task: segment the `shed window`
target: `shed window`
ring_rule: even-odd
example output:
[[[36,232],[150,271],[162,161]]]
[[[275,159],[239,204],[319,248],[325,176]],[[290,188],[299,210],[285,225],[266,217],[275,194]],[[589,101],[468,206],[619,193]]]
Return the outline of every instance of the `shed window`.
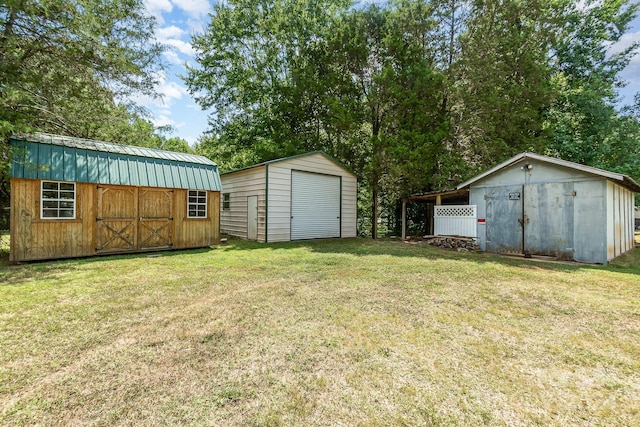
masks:
[[[230,208],[230,193],[223,193],[223,205],[222,203],[223,210],[229,210]]]
[[[188,193],[188,218],[207,218],[207,191],[189,190]]]
[[[75,219],[76,193],[75,183],[41,181],[41,219]]]

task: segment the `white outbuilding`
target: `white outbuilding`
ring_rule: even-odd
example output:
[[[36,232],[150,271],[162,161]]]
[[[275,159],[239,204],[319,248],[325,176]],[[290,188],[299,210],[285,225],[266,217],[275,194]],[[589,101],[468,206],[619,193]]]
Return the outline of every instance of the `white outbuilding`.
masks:
[[[221,232],[233,236],[264,242],[278,242],[322,238],[343,238],[356,236],[357,198],[357,177],[325,152],[317,151],[269,161],[220,175],[223,191],[221,199]]]

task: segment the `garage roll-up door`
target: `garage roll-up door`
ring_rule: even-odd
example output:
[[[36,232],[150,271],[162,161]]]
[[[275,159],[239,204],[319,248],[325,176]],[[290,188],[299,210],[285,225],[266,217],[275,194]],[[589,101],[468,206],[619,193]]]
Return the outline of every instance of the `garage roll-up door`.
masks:
[[[299,171],[292,171],[291,210],[291,240],[340,237],[340,214],[341,182],[340,177]]]

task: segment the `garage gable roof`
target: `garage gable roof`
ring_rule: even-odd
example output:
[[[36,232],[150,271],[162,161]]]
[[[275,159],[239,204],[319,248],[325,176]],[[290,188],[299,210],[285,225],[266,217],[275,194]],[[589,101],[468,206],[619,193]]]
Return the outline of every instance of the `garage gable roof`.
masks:
[[[14,149],[13,154],[11,174],[12,178],[45,179],[61,181],[138,186],[220,191],[221,185],[217,165],[206,157],[160,150],[43,133],[18,134],[11,137],[11,144]]]
[[[485,172],[458,185],[456,189],[462,189],[471,185],[507,167],[527,159],[531,159],[572,169],[608,179],[616,182],[634,192],[640,192],[640,185],[628,176],[621,174],[564,160],[556,158],[528,152],[523,152],[499,164]]]
[[[223,173],[220,175],[225,175],[247,170],[276,163],[295,159],[319,154],[323,156],[327,159],[347,172],[355,177],[355,174],[342,164],[324,151],[313,151],[300,154],[272,160],[267,161],[253,165]]]

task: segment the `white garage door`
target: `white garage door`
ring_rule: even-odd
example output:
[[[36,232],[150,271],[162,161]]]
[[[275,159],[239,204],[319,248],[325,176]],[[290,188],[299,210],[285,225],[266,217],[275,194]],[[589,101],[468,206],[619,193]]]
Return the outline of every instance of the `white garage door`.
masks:
[[[299,171],[292,171],[291,228],[291,240],[340,237],[340,177]]]

